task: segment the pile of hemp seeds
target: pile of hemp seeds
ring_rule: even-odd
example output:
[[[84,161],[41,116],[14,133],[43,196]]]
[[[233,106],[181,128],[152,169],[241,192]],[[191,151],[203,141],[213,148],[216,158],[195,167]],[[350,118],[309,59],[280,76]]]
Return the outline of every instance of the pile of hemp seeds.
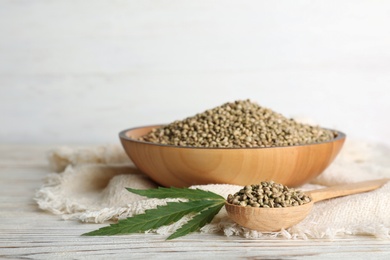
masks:
[[[310,202],[311,201],[310,197],[301,191],[293,188],[289,188],[281,184],[270,181],[264,181],[259,184],[249,185],[246,186],[236,193],[234,194],[229,194],[227,198],[227,202],[231,204],[236,205],[247,207],[264,208],[278,208],[295,206],[299,206]]]
[[[330,141],[336,137],[337,133],[333,131],[316,126],[300,123],[259,105],[247,99],[230,102],[187,118],[183,120],[179,120],[159,128],[156,128],[146,135],[137,139],[146,142],[178,146],[218,148],[232,148],[269,147],[290,146],[317,143]]]

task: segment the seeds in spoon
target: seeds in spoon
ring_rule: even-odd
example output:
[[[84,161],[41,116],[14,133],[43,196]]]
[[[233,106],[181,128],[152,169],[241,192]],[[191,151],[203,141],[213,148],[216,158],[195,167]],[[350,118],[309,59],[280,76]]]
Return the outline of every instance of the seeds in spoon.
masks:
[[[239,191],[234,194],[229,194],[227,198],[228,203],[236,205],[253,207],[274,208],[297,206],[305,204],[311,201],[309,196],[299,190],[294,189],[272,181],[267,182],[262,182],[259,184],[248,185],[243,188]]]

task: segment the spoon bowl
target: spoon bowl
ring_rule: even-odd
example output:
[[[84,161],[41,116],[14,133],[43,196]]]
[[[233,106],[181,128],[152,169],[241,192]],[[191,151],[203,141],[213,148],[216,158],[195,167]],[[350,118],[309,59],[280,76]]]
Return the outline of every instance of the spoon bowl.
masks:
[[[315,202],[311,201],[311,202],[298,206],[287,207],[279,208],[261,208],[247,207],[236,205],[231,204],[227,202],[225,203],[225,207],[231,219],[240,225],[246,227],[250,229],[257,230],[265,232],[270,232],[277,231],[288,228],[302,221],[310,212]]]
[[[375,190],[389,181],[390,179],[381,179],[379,180],[367,181],[356,183],[335,186],[327,188],[305,192],[311,198],[310,202],[299,206],[295,206],[279,208],[257,208],[249,206],[244,206],[234,205],[227,202],[225,204],[226,210],[230,218],[240,225],[247,228],[264,232],[270,232],[279,231],[282,229],[286,229],[302,221],[310,212],[313,207],[314,203],[323,200],[338,197]]]

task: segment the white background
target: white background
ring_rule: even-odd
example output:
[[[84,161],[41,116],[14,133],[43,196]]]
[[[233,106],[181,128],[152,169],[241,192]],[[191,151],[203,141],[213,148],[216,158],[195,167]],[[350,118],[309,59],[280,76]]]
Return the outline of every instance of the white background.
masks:
[[[126,128],[143,125],[172,122],[230,101],[248,98],[289,117],[294,116],[309,118],[322,126],[344,131],[349,137],[390,144],[390,1],[209,1],[183,1],[75,0],[0,0],[0,143],[87,144],[118,143],[117,133]]]

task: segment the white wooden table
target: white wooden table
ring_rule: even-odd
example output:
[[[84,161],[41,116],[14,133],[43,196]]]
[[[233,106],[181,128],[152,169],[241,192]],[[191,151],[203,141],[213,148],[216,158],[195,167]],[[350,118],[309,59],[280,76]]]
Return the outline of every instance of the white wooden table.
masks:
[[[234,236],[228,237],[217,235],[195,233],[172,241],[165,241],[165,236],[153,234],[141,234],[107,237],[82,237],[81,234],[106,225],[94,224],[84,224],[73,221],[64,221],[60,217],[40,210],[33,199],[35,191],[39,188],[45,175],[50,171],[44,155],[50,146],[42,146],[0,145],[0,259],[70,259],[99,258],[154,259],[193,259],[216,258],[235,259],[239,258],[274,259],[316,259],[320,258],[349,259],[390,259],[390,241],[377,239],[372,237],[352,236],[330,240],[326,239],[308,240],[259,239],[253,240]]]

